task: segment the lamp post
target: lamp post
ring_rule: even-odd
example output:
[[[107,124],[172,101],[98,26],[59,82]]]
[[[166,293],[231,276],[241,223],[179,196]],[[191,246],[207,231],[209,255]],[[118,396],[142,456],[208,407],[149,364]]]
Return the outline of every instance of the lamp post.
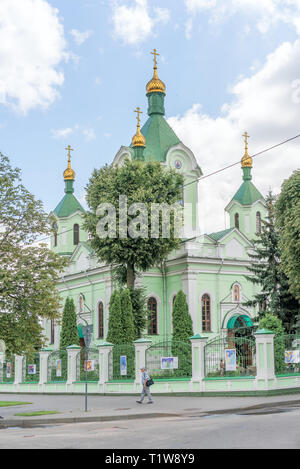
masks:
[[[90,345],[91,338],[92,332],[92,327],[94,326],[89,326],[89,325],[85,318],[81,317],[80,313],[77,315],[81,318],[80,319],[84,321],[86,325],[85,328],[84,340],[85,342],[85,359],[84,363],[85,373],[85,412],[87,412],[87,401],[88,395],[87,391],[88,387],[87,382],[87,367],[88,349]],[[84,301],[84,306],[86,306],[90,312],[91,314],[92,312],[88,306],[87,306]],[[82,298],[84,298],[84,296],[81,292]]]

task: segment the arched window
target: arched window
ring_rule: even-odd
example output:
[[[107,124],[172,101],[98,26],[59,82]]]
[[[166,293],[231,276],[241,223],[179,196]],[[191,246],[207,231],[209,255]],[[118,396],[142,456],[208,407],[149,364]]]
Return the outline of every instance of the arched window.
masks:
[[[98,307],[98,338],[104,338],[104,310],[103,303],[101,302],[99,302]]]
[[[81,295],[79,296],[78,305],[78,311],[79,313],[83,313],[84,311],[84,299],[83,295]]]
[[[236,213],[234,219],[235,217],[235,228],[239,229],[239,215],[240,214]]]
[[[147,307],[148,305],[148,334],[150,335],[154,335],[158,333],[157,322],[157,300],[152,297],[148,299]]]
[[[54,319],[50,320],[50,344],[54,344],[54,320],[52,320]]]
[[[211,330],[211,304],[210,297],[207,293],[202,296],[201,302],[202,310],[202,331],[205,332],[210,332]]]
[[[78,245],[79,243],[79,226],[78,224],[74,224],[73,231],[73,241],[74,245]]]
[[[240,289],[238,285],[234,285],[233,290],[233,301],[238,302],[240,301]]]
[[[256,214],[256,231],[259,235],[261,232],[261,214],[262,213],[258,212]]]
[[[54,236],[54,247],[58,247],[57,246],[58,233],[57,235],[58,228],[57,223],[55,223],[53,224]]]

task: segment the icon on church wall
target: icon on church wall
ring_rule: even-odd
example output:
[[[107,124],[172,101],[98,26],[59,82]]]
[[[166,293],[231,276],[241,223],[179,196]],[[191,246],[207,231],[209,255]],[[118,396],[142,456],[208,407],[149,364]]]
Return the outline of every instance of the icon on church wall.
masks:
[[[168,369],[178,369],[178,357],[161,357],[161,369],[165,370]]]
[[[85,363],[84,367],[84,371],[94,371],[95,369],[95,361],[93,360],[86,360]]]
[[[36,365],[34,364],[29,364],[28,367],[28,374],[31,375],[35,375],[36,373]]]
[[[7,362],[6,365],[6,376],[7,378],[11,378],[11,362]]]
[[[175,164],[175,168],[177,169],[181,169],[182,167],[182,162],[180,160],[176,160],[174,166]]]
[[[226,349],[225,352],[225,367],[226,371],[236,371],[237,364],[236,361],[236,349]]]
[[[56,360],[56,377],[61,377],[62,375],[61,359],[57,359],[59,360]]]
[[[127,374],[127,356],[120,356],[120,372],[121,376],[126,376]]]

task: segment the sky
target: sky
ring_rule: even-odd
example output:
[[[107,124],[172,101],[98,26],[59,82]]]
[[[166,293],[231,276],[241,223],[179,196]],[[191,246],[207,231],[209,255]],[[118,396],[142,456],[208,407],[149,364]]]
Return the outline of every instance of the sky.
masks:
[[[204,176],[239,160],[244,154],[243,132],[249,132],[249,153],[254,154],[300,133],[300,0],[46,0],[0,0],[0,151],[9,157],[12,165],[21,168],[23,183],[42,202],[47,213],[53,210],[64,195],[63,171],[67,168],[67,145],[72,145],[72,166],[76,173],[75,194],[80,202],[84,204],[85,187],[93,170],[111,162],[122,145],[129,145],[136,129],[136,115],[133,111],[139,106],[142,110],[142,125],[147,119],[146,85],[153,75],[153,57],[150,53],[155,47],[160,54],[158,61],[159,76],[166,85],[166,118],[183,143],[193,151]],[[199,182],[201,231],[214,232],[225,228],[224,208],[242,183],[242,170],[237,166]],[[264,196],[270,189],[279,194],[281,185],[299,166],[300,138],[254,159],[253,182]]]

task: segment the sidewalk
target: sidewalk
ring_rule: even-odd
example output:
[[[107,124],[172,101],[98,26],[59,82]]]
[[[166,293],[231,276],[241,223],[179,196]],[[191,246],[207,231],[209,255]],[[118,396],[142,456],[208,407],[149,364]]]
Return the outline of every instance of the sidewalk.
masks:
[[[0,401],[9,401],[28,402],[32,404],[6,407],[0,407],[0,428],[45,425],[63,423],[108,421],[133,419],[166,417],[203,416],[209,414],[232,413],[251,408],[262,408],[280,405],[300,404],[300,395],[292,395],[265,397],[191,397],[153,396],[154,403],[148,406],[145,399],[143,405],[136,404],[137,396],[88,396],[88,411],[85,413],[85,395],[48,395],[16,394],[0,394]],[[15,416],[16,413],[26,413],[36,411],[58,411],[58,414],[30,417]]]

